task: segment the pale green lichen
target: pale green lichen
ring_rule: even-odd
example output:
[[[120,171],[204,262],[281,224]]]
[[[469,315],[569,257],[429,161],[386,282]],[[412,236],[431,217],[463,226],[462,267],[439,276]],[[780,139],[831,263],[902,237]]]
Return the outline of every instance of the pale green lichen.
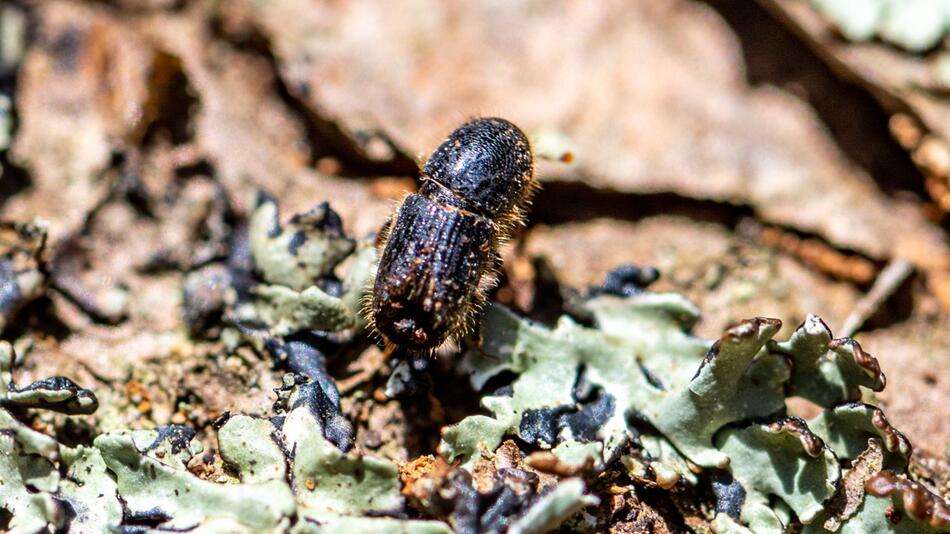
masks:
[[[35,454],[52,461],[58,460],[58,445],[52,438],[31,429],[17,420],[9,410],[15,409],[20,410],[27,408],[42,408],[70,414],[88,414],[96,410],[99,402],[91,391],[81,388],[69,379],[62,377],[55,377],[37,381],[21,388],[16,385],[13,372],[17,361],[17,356],[12,345],[5,341],[0,341],[0,428],[15,437],[17,442],[29,454]]]
[[[585,507],[598,504],[598,498],[585,494],[586,488],[582,480],[575,478],[561,481],[556,488],[544,496],[522,517],[510,525],[508,534],[523,534],[548,532],[554,529],[563,522]]]
[[[52,529],[76,532],[103,532],[136,522],[157,525],[154,531],[225,532],[340,532],[397,532],[407,534],[447,534],[452,531],[442,522],[373,517],[380,514],[400,514],[404,504],[396,466],[387,460],[342,453],[321,435],[319,424],[305,406],[288,413],[277,427],[271,420],[240,416],[231,417],[218,432],[223,456],[236,471],[242,483],[218,483],[200,479],[188,471],[186,465],[202,448],[186,427],[166,427],[153,431],[116,431],[97,436],[92,447],[67,448],[51,440],[55,448],[54,460],[36,454],[19,442],[17,433],[0,433],[0,507],[11,513],[10,532],[32,533]],[[57,464],[62,465],[67,476],[61,480]],[[290,477],[284,466],[291,465]]]
[[[756,320],[733,328],[720,340],[718,357],[710,358],[693,379],[686,379],[710,344],[684,333],[682,320],[690,321],[692,308],[679,296],[644,294],[628,299],[607,296],[596,299],[589,308],[598,322],[605,314],[610,317],[603,331],[583,327],[564,316],[553,331],[520,319],[502,308],[492,306],[484,316],[482,332],[488,332],[479,351],[470,351],[468,366],[475,370],[473,382],[476,386],[504,369],[518,373],[511,396],[484,397],[482,402],[495,416],[474,416],[445,431],[441,452],[451,459],[461,455],[469,462],[480,449],[494,450],[505,433],[518,434],[523,411],[574,405],[573,390],[581,364],[587,379],[614,397],[617,407],[599,431],[606,458],[630,438],[626,414],[632,411],[646,418],[697,465],[725,466],[729,459],[712,446],[712,435],[728,422],[769,415],[784,406],[781,384],[788,376],[788,368],[776,357],[766,356],[748,365],[779,327],[774,321]],[[609,334],[622,316],[624,336]],[[609,310],[621,304],[625,306],[617,316]],[[659,385],[643,369],[662,378]]]
[[[247,324],[265,325],[269,336],[285,336],[295,332],[314,330],[333,332],[362,329],[366,324],[361,312],[362,300],[375,275],[377,256],[375,247],[369,244],[356,245],[355,241],[344,235],[338,215],[325,203],[291,218],[284,226],[279,225],[277,204],[263,193],[250,219],[249,240],[254,265],[261,282],[251,288],[251,300],[238,304],[230,315],[231,319]],[[338,267],[344,271],[339,282],[334,276]]]
[[[274,285],[261,285],[254,289],[256,317],[271,326],[271,332],[277,335],[284,335],[303,330],[311,329],[327,331],[337,331],[356,326],[356,314],[348,308],[340,298],[332,297],[314,285],[302,291],[296,291],[286,287]]]
[[[816,316],[810,315],[788,340],[780,343],[772,341],[771,350],[790,358],[792,374],[789,381],[790,395],[801,397],[827,408],[846,402],[861,400],[860,386],[877,392],[885,387],[884,376],[873,358],[863,352],[860,346],[848,339],[834,341],[828,327]]]
[[[355,248],[356,242],[344,235],[339,217],[325,202],[307,212],[295,215],[284,225],[280,225],[277,203],[273,200],[261,194],[249,223],[250,248],[256,268],[266,283],[279,285],[301,291],[313,285],[314,281],[330,275],[333,268],[349,255]]]
[[[904,518],[896,524],[888,518],[893,515],[893,511],[902,509],[902,505],[897,498],[883,498],[870,495],[866,495],[857,513],[846,521],[838,532],[842,534],[863,534],[881,532],[892,532],[896,534],[931,534],[935,532],[947,532],[947,529],[937,530],[925,524]],[[803,533],[814,534],[828,530],[821,531],[818,523],[813,526],[807,526]]]
[[[757,318],[738,324],[713,343],[688,334],[697,317],[694,307],[677,295],[644,293],[629,297],[597,296],[575,305],[574,314],[594,324],[592,329],[564,316],[553,329],[525,320],[498,306],[489,307],[482,318],[480,347],[467,352],[463,364],[477,390],[504,370],[517,375],[506,392],[481,398],[488,415],[473,415],[444,430],[439,452],[470,467],[484,451],[493,451],[506,436],[518,436],[542,448],[552,448],[565,464],[579,466],[590,457],[603,464],[628,443],[639,445],[640,453],[620,456],[631,476],[654,480],[662,487],[697,483],[696,467],[726,470],[745,491],[736,517],[721,512],[714,521],[721,531],[783,532],[794,523],[810,525],[821,519],[849,468],[840,461],[854,459],[868,447],[869,437],[883,442],[885,466],[905,470],[911,449],[905,437],[888,424],[879,408],[861,403],[862,390],[880,391],[886,383],[876,360],[851,339],[835,340],[819,318],[810,315],[786,342],[772,340],[781,324],[775,319]],[[595,437],[579,441],[571,425],[560,424],[554,441],[536,440],[538,414],[579,413],[587,408],[577,397],[578,384],[584,382],[613,399],[612,410],[597,428]],[[827,409],[809,421],[787,417],[786,397],[803,397]],[[854,521],[873,523],[861,508]],[[876,502],[864,508],[876,510]],[[639,429],[638,420],[649,424]]]
[[[740,517],[753,531],[762,532],[779,526],[782,531],[789,525],[772,512],[768,497],[775,496],[791,509],[803,523],[811,523],[824,509],[824,502],[834,495],[841,474],[836,457],[829,448],[819,447],[816,455],[812,455],[808,445],[802,443],[802,436],[792,429],[781,425],[753,424],[744,428],[726,429],[717,436],[717,447],[729,456],[732,475],[745,488],[747,495]]]
[[[75,449],[63,446],[54,439],[32,429],[15,418],[10,410],[37,407],[71,413],[88,413],[98,406],[92,393],[63,378],[42,380],[21,388],[17,387],[13,379],[13,369],[17,359],[12,345],[0,341],[0,483],[0,507],[13,515],[7,527],[11,533],[31,533],[63,528],[67,523],[78,532],[102,532],[122,519],[114,488],[115,484],[107,474],[98,451],[80,446]]]
[[[256,484],[226,485],[199,479],[187,471],[177,455],[183,451],[174,444],[168,444],[161,459],[146,453],[155,450],[147,444],[147,438],[139,441],[130,432],[115,432],[98,436],[94,444],[101,452],[107,467],[116,478],[118,492],[130,513],[137,516],[159,518],[162,528],[194,529],[209,521],[225,519],[247,532],[272,530],[287,526],[295,508],[294,499],[289,487],[282,481],[273,481]]]
[[[292,491],[299,522],[292,532],[333,532],[345,527],[347,532],[374,532],[443,533],[450,531],[444,523],[429,521],[405,521],[365,515],[399,514],[404,505],[397,468],[392,462],[372,457],[344,453],[323,437],[318,420],[307,407],[299,407],[288,413],[277,425],[274,421],[243,416],[231,417],[219,431],[219,442],[223,455],[237,470],[242,481],[254,480],[268,484],[277,482]],[[243,451],[251,442],[261,453]],[[289,458],[282,451],[293,451]],[[285,466],[288,462],[290,466],[288,477]]]
[[[78,532],[101,532],[120,523],[122,518],[122,509],[117,497],[117,486],[103,458],[100,450],[94,447],[85,447],[81,445],[75,448],[62,447],[61,451],[63,463],[66,467],[66,474],[60,485],[60,495],[70,503],[75,516],[70,522],[70,530]]]
[[[63,509],[49,492],[32,492],[27,489],[27,477],[20,471],[24,461],[32,456],[26,451],[12,434],[0,433],[0,478],[3,482],[0,486],[0,506],[13,516],[7,529],[13,533],[26,533],[39,532],[48,525],[56,527],[62,526],[64,520]],[[5,421],[0,421],[0,428],[5,428]],[[50,473],[55,472],[49,468]]]
[[[840,405],[825,411],[809,421],[809,427],[824,439],[825,443],[833,450],[840,459],[854,459],[865,450],[869,437],[879,437],[883,443],[885,450],[884,467],[890,469],[900,469],[907,466],[911,452],[911,446],[904,436],[890,426],[879,407],[861,403],[850,403]]]
[[[269,420],[243,415],[237,415],[229,418],[226,424],[218,430],[218,439],[221,456],[226,463],[235,467],[241,482],[248,483],[257,483],[285,479],[287,471],[285,457],[276,440],[272,437],[277,430]],[[265,435],[269,439],[262,439]]]

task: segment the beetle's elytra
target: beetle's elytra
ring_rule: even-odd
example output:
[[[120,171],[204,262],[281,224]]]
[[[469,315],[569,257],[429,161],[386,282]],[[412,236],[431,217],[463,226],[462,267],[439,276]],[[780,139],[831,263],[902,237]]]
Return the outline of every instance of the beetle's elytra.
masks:
[[[408,195],[394,214],[384,243],[369,310],[374,325],[387,342],[413,351],[431,351],[443,344],[449,337],[461,335],[484,299],[484,293],[494,282],[494,270],[499,263],[498,248],[509,236],[513,227],[523,220],[526,206],[535,187],[533,158],[528,138],[513,124],[500,118],[482,118],[467,123],[452,132],[427,161],[422,172],[420,193]]]

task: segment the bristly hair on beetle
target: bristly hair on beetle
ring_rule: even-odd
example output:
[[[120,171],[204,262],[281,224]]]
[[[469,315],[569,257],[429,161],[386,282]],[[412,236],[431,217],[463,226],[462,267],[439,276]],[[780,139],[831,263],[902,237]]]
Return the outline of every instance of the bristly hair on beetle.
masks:
[[[462,338],[472,326],[489,290],[496,282],[501,259],[498,251],[516,226],[524,223],[528,205],[537,185],[534,175],[534,159],[528,138],[517,126],[501,118],[480,118],[464,124],[452,132],[430,157],[423,167],[420,192],[407,195],[396,210],[380,237],[381,254],[375,283],[366,307],[366,313],[371,325],[387,344],[414,352],[433,352],[448,340]]]

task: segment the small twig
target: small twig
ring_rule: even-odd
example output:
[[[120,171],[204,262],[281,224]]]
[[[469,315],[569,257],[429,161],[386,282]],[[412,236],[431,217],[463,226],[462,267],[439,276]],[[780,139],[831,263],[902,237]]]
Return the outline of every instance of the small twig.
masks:
[[[866,320],[870,317],[884,304],[912,273],[915,267],[907,260],[893,260],[879,274],[870,290],[860,299],[851,313],[846,319],[838,334],[841,337],[851,337],[863,326]]]

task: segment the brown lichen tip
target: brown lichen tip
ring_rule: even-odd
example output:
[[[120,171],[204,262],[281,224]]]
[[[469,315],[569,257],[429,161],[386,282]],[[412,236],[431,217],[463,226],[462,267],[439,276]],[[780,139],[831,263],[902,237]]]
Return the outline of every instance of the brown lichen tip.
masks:
[[[715,341],[705,355],[697,372],[697,377],[702,367],[714,361],[718,355],[724,343],[734,342],[754,336],[762,329],[771,327],[777,329],[781,328],[782,322],[780,319],[761,317],[756,317],[744,320],[730,327],[723,333],[719,339]]]
[[[884,439],[884,446],[888,452],[897,452],[907,457],[912,454],[913,448],[906,436],[890,424],[881,408],[874,407],[871,416],[871,421],[875,428],[881,431]]]
[[[887,497],[896,492],[901,493],[903,506],[906,512],[916,521],[925,522],[935,529],[943,529],[950,526],[950,506],[938,495],[930,491],[920,483],[912,481],[887,470],[878,473],[867,481],[865,488],[869,494],[879,497]]]
[[[839,338],[831,341],[827,347],[831,350],[836,351],[845,347],[850,348],[855,362],[859,366],[874,380],[875,386],[870,388],[874,391],[880,391],[884,389],[886,385],[886,377],[882,371],[878,360],[872,355],[864,351],[858,342],[851,338]]]
[[[769,431],[773,433],[785,432],[797,435],[806,453],[812,457],[818,457],[822,452],[825,446],[824,441],[810,430],[806,423],[803,419],[795,417],[787,417],[768,424]]]
[[[525,464],[538,471],[564,478],[574,476],[593,467],[594,462],[592,457],[587,457],[583,463],[577,464],[571,464],[563,462],[557,455],[550,451],[538,451],[530,454],[525,460]]]
[[[762,317],[756,317],[742,321],[736,325],[729,328],[722,336],[722,340],[733,338],[743,338],[753,336],[761,329],[769,327],[780,328],[782,324],[781,319]]]

